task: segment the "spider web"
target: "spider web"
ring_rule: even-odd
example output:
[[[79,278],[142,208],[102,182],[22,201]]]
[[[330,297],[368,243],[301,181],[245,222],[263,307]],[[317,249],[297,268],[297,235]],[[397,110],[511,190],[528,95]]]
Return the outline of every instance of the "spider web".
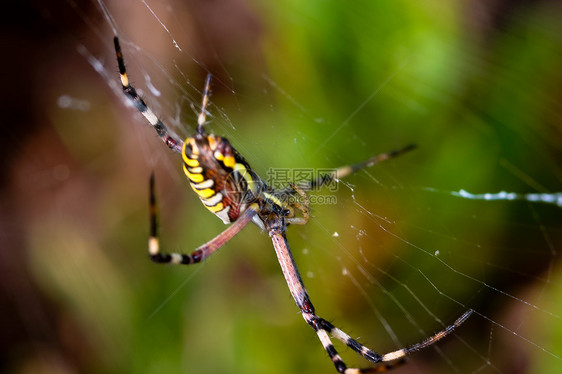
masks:
[[[334,168],[416,142],[418,149],[342,179],[333,189],[313,192],[312,220],[305,226],[290,226],[289,243],[318,314],[381,354],[420,342],[471,309],[475,312],[459,329],[434,346],[416,354],[397,373],[556,373],[562,368],[560,289],[562,276],[558,253],[562,236],[560,148],[562,35],[559,22],[562,9],[552,2],[496,2],[492,5],[361,1],[357,3],[284,1],[268,4],[235,1],[66,1],[38,8],[47,24],[56,25],[59,51],[51,51],[41,70],[53,72],[40,80],[44,99],[38,100],[52,129],[23,151],[13,185],[24,188],[18,201],[31,212],[25,214],[25,266],[38,299],[45,342],[11,360],[11,371],[44,366],[70,372],[111,372],[276,373],[335,372],[313,332],[303,323],[285,285],[268,236],[249,226],[204,264],[191,268],[155,266],[146,259],[148,175],[156,173],[163,245],[170,250],[188,252],[225,229],[223,224],[203,208],[187,187],[178,158],[167,149],[122,94],[111,39],[119,34],[130,79],[154,112],[181,138],[194,132],[205,75],[214,74],[207,130],[227,138],[261,176]],[[343,346],[336,344],[348,366],[365,367],[369,364]],[[39,161],[30,155],[55,155],[41,160],[42,172],[27,166]],[[21,318],[27,330],[37,330],[37,319]],[[18,297],[18,304],[31,309],[29,300]],[[33,195],[43,196],[50,202],[39,205]]]

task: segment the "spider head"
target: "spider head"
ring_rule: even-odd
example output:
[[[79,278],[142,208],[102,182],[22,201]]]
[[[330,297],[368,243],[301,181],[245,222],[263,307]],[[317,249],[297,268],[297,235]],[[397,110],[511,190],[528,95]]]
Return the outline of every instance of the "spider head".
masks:
[[[265,212],[282,220],[288,224],[305,224],[309,217],[308,211],[309,209],[309,204],[307,195],[303,190],[294,184],[290,184],[290,186],[281,190],[270,189],[263,192],[264,200],[266,204],[262,209]]]

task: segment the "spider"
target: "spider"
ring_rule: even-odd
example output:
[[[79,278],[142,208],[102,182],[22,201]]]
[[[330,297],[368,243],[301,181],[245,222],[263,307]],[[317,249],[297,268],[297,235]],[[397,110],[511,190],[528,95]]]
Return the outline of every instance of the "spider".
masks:
[[[308,182],[297,184],[292,183],[285,188],[277,190],[269,186],[253,171],[248,163],[225,138],[212,134],[207,134],[205,130],[207,107],[209,101],[211,74],[207,76],[204,88],[201,109],[198,117],[196,134],[183,141],[169,132],[164,124],[138,95],[135,89],[129,82],[118,37],[114,36],[114,43],[123,92],[130,101],[155,129],[161,140],[172,150],[182,156],[183,168],[192,188],[206,208],[227,224],[231,224],[221,233],[189,254],[161,253],[157,231],[157,220],[154,173],[150,178],[150,236],[148,242],[148,250],[151,260],[157,263],[182,264],[187,265],[203,261],[244,228],[248,223],[253,222],[270,236],[283,274],[291,294],[305,320],[315,331],[322,345],[339,373],[351,374],[388,371],[405,362],[409,354],[432,345],[446,336],[461,325],[474,311],[468,310],[451,325],[419,343],[381,355],[366,347],[337,327],[317,315],[291,253],[286,234],[289,224],[306,224],[309,218],[309,202],[306,191],[320,187],[331,181],[340,179],[359,170],[412,150],[416,146],[410,145],[401,149],[377,155],[357,164],[342,167]],[[348,368],[334,347],[330,335],[341,342],[375,365],[367,368]]]

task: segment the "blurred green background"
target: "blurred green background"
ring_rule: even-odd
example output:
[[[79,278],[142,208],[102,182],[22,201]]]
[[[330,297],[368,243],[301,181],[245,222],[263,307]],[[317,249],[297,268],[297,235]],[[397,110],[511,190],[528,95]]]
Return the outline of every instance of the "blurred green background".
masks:
[[[554,1],[321,1],[173,1],[151,2],[105,1],[121,38],[130,76],[155,112],[183,137],[193,132],[202,83],[208,71],[214,75],[209,131],[226,136],[263,177],[270,168],[332,168],[415,142],[418,150],[354,175],[338,185],[337,205],[314,205],[310,224],[289,229],[289,241],[317,312],[381,354],[420,341],[455,320],[468,307],[478,311],[457,333],[433,348],[413,356],[397,373],[558,373],[562,368],[562,271],[558,260],[562,234],[560,206],[518,201],[463,200],[450,194],[461,189],[478,194],[487,192],[552,193],[561,191],[562,109],[562,3]],[[21,2],[2,16],[2,44],[8,52],[2,62],[6,86],[2,93],[3,122],[0,247],[1,373],[335,373],[313,331],[304,323],[290,297],[268,236],[249,226],[207,262],[193,267],[157,266],[146,259],[148,176],[156,170],[164,247],[187,253],[223,230],[225,225],[203,208],[183,178],[178,157],[167,150],[138,114],[126,106],[119,91],[110,24],[95,1],[50,3]],[[366,362],[336,343],[348,365],[368,366]],[[89,57],[102,64],[97,73]]]

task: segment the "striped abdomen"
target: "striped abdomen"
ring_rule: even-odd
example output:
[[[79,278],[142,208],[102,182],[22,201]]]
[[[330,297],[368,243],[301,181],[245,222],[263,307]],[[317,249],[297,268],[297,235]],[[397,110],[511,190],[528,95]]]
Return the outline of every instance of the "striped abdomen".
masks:
[[[183,168],[192,188],[199,197],[206,208],[216,215],[226,224],[235,221],[248,204],[254,201],[262,185],[261,179],[250,169],[248,164],[232,147],[226,139],[213,135],[197,134],[193,137],[187,138],[184,144],[182,155],[184,163]]]

